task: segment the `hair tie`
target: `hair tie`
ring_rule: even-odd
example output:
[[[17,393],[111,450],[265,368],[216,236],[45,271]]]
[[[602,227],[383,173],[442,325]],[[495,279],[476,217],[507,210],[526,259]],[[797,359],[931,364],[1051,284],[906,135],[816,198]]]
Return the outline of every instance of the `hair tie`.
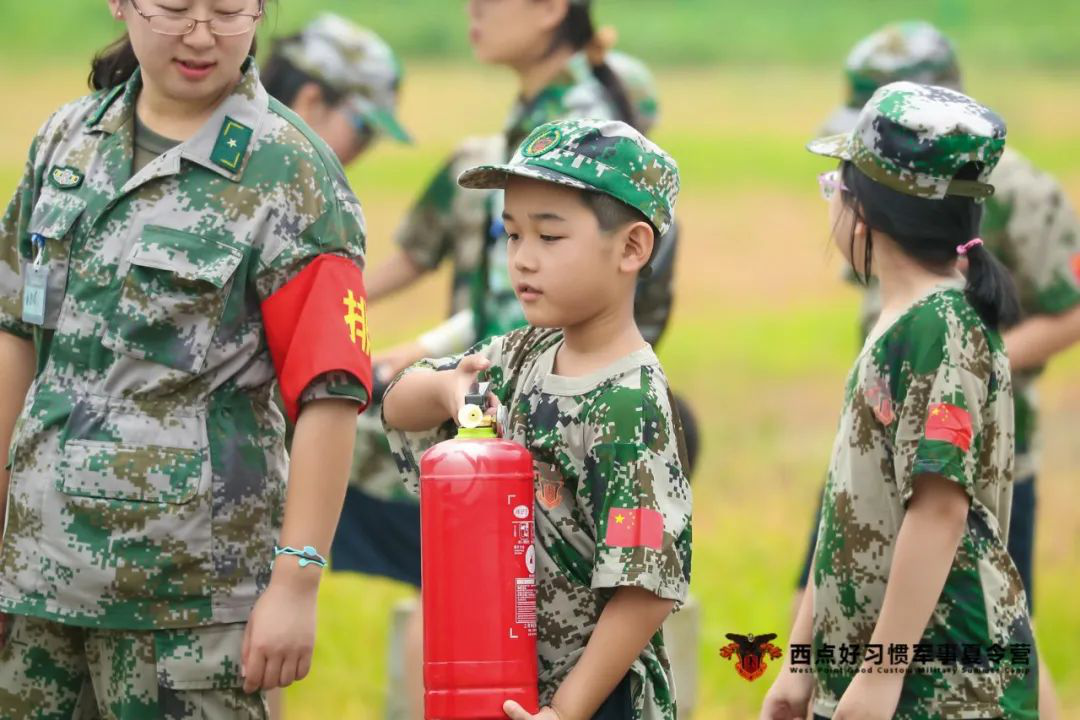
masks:
[[[956,251],[959,256],[965,256],[972,248],[983,245],[983,240],[980,238],[975,238],[962,245],[957,246]]]
[[[590,64],[595,67],[603,64],[606,60],[606,56],[615,46],[618,40],[618,32],[613,26],[605,26],[597,29],[594,33],[592,38],[586,45],[584,49],[587,58]]]

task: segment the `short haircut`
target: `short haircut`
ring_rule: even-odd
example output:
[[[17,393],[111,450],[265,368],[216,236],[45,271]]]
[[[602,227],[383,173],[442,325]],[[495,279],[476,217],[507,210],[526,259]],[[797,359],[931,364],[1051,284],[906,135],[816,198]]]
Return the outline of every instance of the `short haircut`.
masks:
[[[596,218],[601,230],[605,232],[612,232],[625,225],[637,222],[644,222],[652,228],[654,236],[653,250],[648,263],[641,270],[646,276],[650,271],[650,264],[655,256],[661,240],[661,236],[655,225],[640,211],[606,193],[587,190],[581,190],[582,202],[589,208]]]

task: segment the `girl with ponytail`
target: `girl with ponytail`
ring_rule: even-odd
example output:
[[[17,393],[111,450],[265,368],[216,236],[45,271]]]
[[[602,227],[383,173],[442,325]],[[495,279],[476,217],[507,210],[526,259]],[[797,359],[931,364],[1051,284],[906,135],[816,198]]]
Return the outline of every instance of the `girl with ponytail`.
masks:
[[[853,133],[814,141],[810,151],[841,160],[840,168],[819,177],[823,194],[829,201],[833,240],[860,277],[878,279],[884,308],[849,376],[825,491],[809,582],[791,634],[790,644],[812,646],[813,674],[803,674],[787,660],[766,698],[760,717],[769,720],[801,716],[812,696],[814,718],[893,717],[902,720],[958,713],[966,717],[1037,718],[1038,672],[1035,660],[1021,666],[987,662],[988,648],[1026,645],[1037,658],[1023,582],[1006,548],[1013,492],[1014,427],[1011,373],[1000,333],[1018,320],[1018,300],[1009,275],[978,238],[983,200],[995,190],[987,181],[1004,149],[1005,127],[1000,117],[968,97],[944,88],[900,82],[882,86],[863,108]],[[818,659],[823,646],[902,647],[905,651],[828,666]],[[929,658],[909,648],[968,647],[970,659],[949,666],[939,650]]]
[[[455,265],[451,319],[420,338],[386,352],[376,360],[386,378],[423,357],[462,351],[484,337],[501,334],[525,323],[517,299],[506,281],[501,218],[501,193],[462,192],[456,185],[456,175],[469,166],[507,161],[513,149],[538,126],[559,119],[589,118],[622,120],[646,133],[655,117],[656,101],[638,81],[631,93],[619,72],[627,67],[636,80],[647,74],[636,61],[619,55],[617,64],[609,61],[616,36],[611,28],[596,28],[591,15],[591,0],[472,0],[466,5],[470,22],[469,39],[476,58],[483,63],[509,68],[517,77],[519,93],[501,137],[466,141],[428,186],[397,233],[398,252],[385,264],[369,273],[369,295],[373,303],[408,286],[451,256]],[[657,341],[670,312],[672,274],[661,269],[639,295],[638,317],[648,340]],[[671,258],[672,241],[657,247],[658,258]]]

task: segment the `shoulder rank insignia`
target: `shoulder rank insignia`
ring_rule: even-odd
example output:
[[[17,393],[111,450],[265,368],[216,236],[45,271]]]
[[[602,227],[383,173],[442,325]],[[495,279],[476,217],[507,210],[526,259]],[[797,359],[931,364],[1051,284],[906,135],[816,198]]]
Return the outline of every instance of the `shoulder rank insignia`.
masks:
[[[83,180],[83,174],[76,169],[71,167],[61,166],[54,166],[50,171],[48,176],[51,183],[56,187],[60,189],[71,189],[79,187]]]
[[[253,130],[226,115],[210,158],[212,162],[230,172],[236,172],[245,154],[253,134]]]

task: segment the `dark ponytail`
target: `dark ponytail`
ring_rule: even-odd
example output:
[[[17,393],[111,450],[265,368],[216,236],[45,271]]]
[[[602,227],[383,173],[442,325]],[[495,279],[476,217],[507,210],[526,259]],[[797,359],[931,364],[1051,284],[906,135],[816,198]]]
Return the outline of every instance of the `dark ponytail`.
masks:
[[[1016,324],[1021,319],[1021,310],[1014,282],[1009,272],[986,247],[980,244],[967,251],[966,256],[968,261],[967,280],[965,291],[968,300],[987,324],[994,329],[1006,329]]]
[[[126,34],[96,53],[91,63],[91,70],[87,81],[92,91],[109,90],[126,83],[133,73],[140,66],[129,38]],[[253,36],[249,55],[255,56],[257,48],[256,38]],[[265,8],[265,0],[260,2],[260,8]]]
[[[864,268],[855,267],[855,240],[853,228],[851,240],[853,270],[864,282],[868,280],[872,266],[874,230],[887,233],[906,254],[930,269],[945,271],[959,257],[958,249],[979,235],[983,206],[971,198],[951,195],[943,199],[929,199],[902,193],[871,179],[849,162],[844,162],[841,169],[844,201],[867,226]],[[965,296],[987,326],[997,330],[1008,328],[1020,319],[1020,308],[1015,286],[1009,273],[984,246],[977,244],[968,249]],[[975,179],[978,174],[978,167],[972,164],[961,169],[955,179]]]
[[[593,22],[588,4],[571,3],[563,21],[556,31],[552,50],[565,45],[576,51],[584,50],[597,39],[597,30]],[[588,53],[593,74],[609,95],[621,120],[640,130],[640,119],[624,85],[608,63],[601,58],[592,57],[593,53]]]

